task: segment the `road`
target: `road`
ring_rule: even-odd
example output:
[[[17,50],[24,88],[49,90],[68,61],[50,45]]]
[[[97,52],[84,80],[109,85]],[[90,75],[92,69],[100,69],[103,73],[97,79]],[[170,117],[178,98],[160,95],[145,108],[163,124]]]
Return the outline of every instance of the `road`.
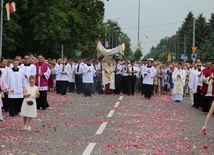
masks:
[[[14,117],[8,117],[8,113],[3,113],[6,117],[4,123],[0,121],[0,154],[5,155],[56,155],[150,155],[154,154],[158,155],[171,154],[202,154],[206,155],[210,154],[214,154],[214,120],[211,120],[209,126],[206,136],[203,136],[200,131],[204,121],[206,114],[202,113],[199,109],[194,109],[190,104],[189,97],[185,97],[184,101],[180,103],[172,102],[169,95],[155,95],[149,100],[138,94],[134,96],[118,95],[92,95],[92,97],[84,97],[78,94],[70,93],[65,96],[57,95],[53,93],[49,93],[48,98],[51,108],[45,111],[39,109],[38,116],[34,121],[32,132],[22,131],[22,119],[20,116]]]

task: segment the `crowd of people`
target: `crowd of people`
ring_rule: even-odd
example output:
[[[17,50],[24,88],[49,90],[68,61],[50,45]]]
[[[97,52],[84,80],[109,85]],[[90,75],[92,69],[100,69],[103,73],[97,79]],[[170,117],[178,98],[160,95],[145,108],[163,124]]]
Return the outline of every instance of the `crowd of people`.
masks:
[[[65,95],[67,92],[72,93],[83,94],[85,97],[90,96],[94,93],[103,94],[116,94],[135,95],[135,93],[141,93],[145,98],[149,99],[156,94],[166,94],[171,95],[173,101],[177,102],[181,102],[186,95],[190,95],[192,107],[201,108],[203,112],[208,112],[213,101],[214,91],[214,74],[214,64],[211,60],[203,64],[199,58],[195,63],[188,63],[184,62],[180,63],[165,63],[153,62],[153,59],[144,59],[140,61],[128,60],[122,61],[117,57],[114,59],[105,59],[104,61],[102,56],[97,59],[84,59],[80,57],[75,61],[66,58],[52,59],[46,59],[41,54],[36,57],[32,55],[25,55],[23,60],[21,56],[16,56],[13,61],[3,58],[0,65],[0,76],[1,96],[3,103],[3,107],[0,105],[5,111],[9,111],[9,116],[15,116],[19,114],[23,116],[24,126],[25,129],[31,130],[31,118],[37,116],[36,109],[42,109],[44,110],[49,107],[47,100],[47,90],[54,91],[58,94]],[[0,120],[3,120],[1,109],[0,110]],[[29,105],[32,103],[37,103],[33,106]],[[29,125],[26,125],[27,121]]]

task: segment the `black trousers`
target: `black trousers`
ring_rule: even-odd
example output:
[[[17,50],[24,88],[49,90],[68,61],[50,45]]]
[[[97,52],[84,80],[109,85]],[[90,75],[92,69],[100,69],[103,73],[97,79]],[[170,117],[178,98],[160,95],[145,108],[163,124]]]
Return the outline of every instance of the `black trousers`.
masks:
[[[82,86],[83,88],[82,79],[82,74],[75,74],[75,81],[76,87],[76,91],[78,94],[82,92]]]
[[[91,96],[91,91],[92,83],[83,83],[84,89],[84,95],[87,96]]]
[[[58,90],[59,94],[64,95],[66,94],[68,85],[68,81],[58,81]]]
[[[130,95],[131,89],[131,85],[130,76],[122,76],[122,90],[123,94],[125,94]]]
[[[204,99],[203,103],[201,104],[203,104],[202,109],[203,112],[209,112],[209,111],[211,107],[211,105],[213,101],[214,97],[212,96],[205,96]]]
[[[73,82],[69,82],[68,85],[69,92],[74,92],[75,90],[75,83]]]
[[[152,95],[153,91],[153,85],[146,84],[142,84],[144,85],[142,86],[144,90],[144,97],[150,99]]]
[[[143,77],[141,75],[141,95],[144,95],[145,91],[144,87],[143,86]]]
[[[203,95],[202,95],[198,93],[194,93],[193,96],[194,101],[194,105],[193,106],[197,108],[202,107],[203,99],[204,99]]]
[[[9,103],[9,107],[10,111],[9,112],[10,116],[14,116],[19,114],[18,113],[22,110],[21,109],[23,98],[10,98],[8,99]]]
[[[94,83],[93,82],[91,88],[91,92],[93,95],[96,91],[97,93],[97,85],[96,87],[97,83],[97,77],[93,77]]]
[[[131,84],[130,87],[130,91],[133,96],[135,91],[136,85],[136,83],[137,79],[135,75],[129,77],[130,79]]]
[[[96,87],[97,93],[99,94],[103,94],[102,83],[102,75],[100,72],[97,76]]]
[[[42,108],[43,110],[49,107],[49,105],[47,101],[47,91],[39,91],[40,95],[39,98],[36,99],[37,105],[37,109],[38,109]]]
[[[121,75],[119,74],[115,74],[115,88],[114,93],[116,94],[120,94],[121,90]]]
[[[10,110],[9,109],[9,103],[7,102],[9,102],[8,98],[8,94],[4,92],[4,98],[2,98],[3,105],[3,109],[6,111]]]

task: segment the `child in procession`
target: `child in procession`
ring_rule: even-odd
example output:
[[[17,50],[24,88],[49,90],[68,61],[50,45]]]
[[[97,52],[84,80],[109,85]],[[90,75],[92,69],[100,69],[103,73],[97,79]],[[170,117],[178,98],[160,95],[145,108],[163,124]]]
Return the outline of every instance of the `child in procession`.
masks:
[[[40,97],[39,96],[39,91],[37,86],[35,86],[36,79],[35,76],[31,76],[30,75],[29,80],[30,85],[26,86],[24,90],[24,99],[22,104],[21,111],[20,115],[23,116],[23,121],[24,127],[23,125],[23,130],[31,131],[32,122],[32,118],[38,117],[37,116],[37,107],[36,98]]]

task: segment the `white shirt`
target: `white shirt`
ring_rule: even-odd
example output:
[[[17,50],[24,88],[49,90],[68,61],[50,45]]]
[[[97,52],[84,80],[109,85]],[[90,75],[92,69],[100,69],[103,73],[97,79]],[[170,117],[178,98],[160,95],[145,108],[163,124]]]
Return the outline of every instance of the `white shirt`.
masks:
[[[82,74],[83,73],[82,69],[83,71],[83,67],[84,63],[80,63],[79,65],[78,62],[75,66],[75,74]],[[79,71],[77,70],[78,68],[78,64],[79,66]]]

